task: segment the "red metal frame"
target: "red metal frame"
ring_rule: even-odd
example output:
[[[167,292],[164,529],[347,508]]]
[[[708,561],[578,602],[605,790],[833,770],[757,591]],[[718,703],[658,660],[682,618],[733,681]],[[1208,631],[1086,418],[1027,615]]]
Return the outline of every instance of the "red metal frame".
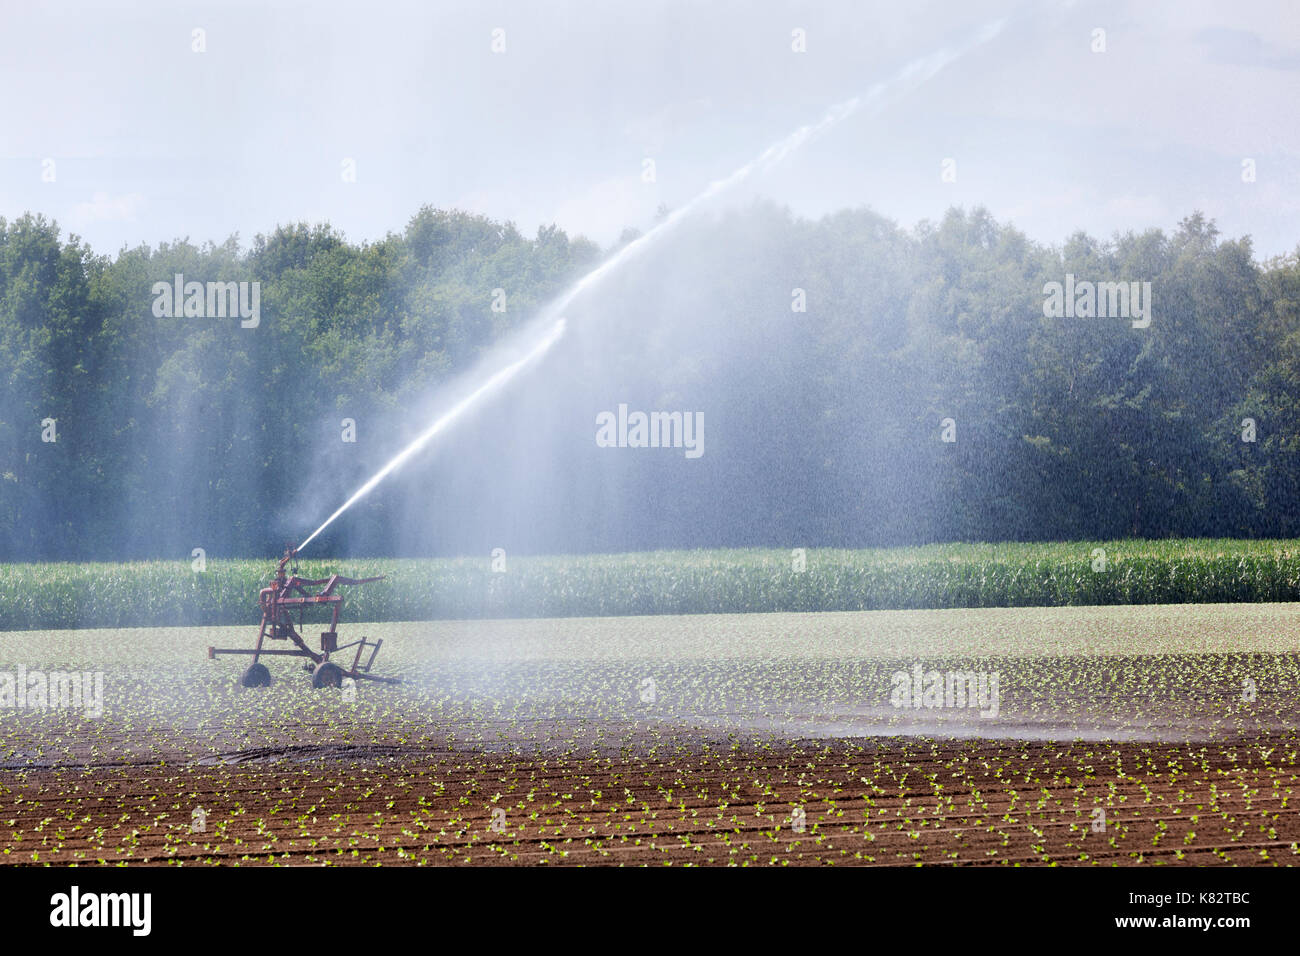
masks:
[[[293,656],[308,657],[316,666],[329,660],[330,654],[353,647],[357,648],[351,668],[344,670],[344,676],[398,684],[398,679],[371,674],[370,669],[382,643],[382,638],[372,641],[365,637],[343,645],[337,644],[337,627],[344,596],[333,592],[338,585],[359,585],[382,580],[384,576],[355,579],[335,574],[323,579],[305,579],[286,572],[286,566],[296,555],[295,548],[289,547],[278,563],[271,585],[261,590],[259,596],[262,617],[256,644],[252,650],[208,647],[209,659],[222,655],[252,655],[254,665],[263,656]],[[321,649],[319,653],[310,648],[292,621],[291,612],[296,608],[300,611],[298,626],[302,627],[306,608],[325,604],[332,610],[329,629],[321,633]],[[272,649],[263,647],[266,638],[274,640],[290,640],[297,649]],[[361,659],[363,652],[368,648],[372,649],[363,667]],[[312,594],[307,589],[322,586],[320,593]]]

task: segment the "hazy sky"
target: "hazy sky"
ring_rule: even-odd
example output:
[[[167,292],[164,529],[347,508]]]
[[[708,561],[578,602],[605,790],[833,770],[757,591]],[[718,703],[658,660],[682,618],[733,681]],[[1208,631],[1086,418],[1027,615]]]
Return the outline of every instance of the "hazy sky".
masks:
[[[38,210],[108,254],[127,244],[250,237],[285,222],[328,220],[355,241],[399,231],[421,204],[457,207],[513,221],[529,236],[547,222],[609,244],[625,226],[646,227],[660,202],[674,208],[800,125],[907,64],[1004,16],[1004,33],[878,114],[851,117],[749,187],[808,216],[864,203],[910,226],[955,204],[983,204],[1040,240],[1056,243],[1079,228],[1097,235],[1156,226],[1167,230],[1196,208],[1213,217],[1226,235],[1251,234],[1261,256],[1294,251],[1300,235],[1300,2],[1058,2],[660,2],[649,0],[386,3],[248,2],[2,3],[0,33],[0,217]],[[794,29],[806,30],[806,53],[791,50]],[[946,158],[955,160],[956,182],[940,181]],[[1242,162],[1253,158],[1257,181],[1243,183]],[[656,182],[642,182],[645,158],[655,160]],[[1092,52],[1096,27],[1105,30],[1105,52]],[[504,30],[505,52],[493,53],[493,30]],[[344,160],[355,162],[356,182],[344,182]],[[193,52],[195,28],[202,29],[206,52]]]

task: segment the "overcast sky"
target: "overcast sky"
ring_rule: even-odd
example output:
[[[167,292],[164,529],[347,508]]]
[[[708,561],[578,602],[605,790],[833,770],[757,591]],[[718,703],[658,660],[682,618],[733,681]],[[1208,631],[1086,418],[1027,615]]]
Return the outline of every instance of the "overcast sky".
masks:
[[[279,222],[328,220],[356,242],[400,230],[421,204],[464,209],[514,221],[527,235],[549,222],[607,245],[627,226],[646,227],[660,202],[675,208],[800,125],[921,57],[1005,17],[1004,32],[875,115],[853,115],[748,188],[809,216],[865,204],[909,226],[955,205],[983,204],[1043,242],[1058,243],[1079,228],[1100,236],[1155,226],[1167,229],[1200,208],[1229,236],[1250,234],[1261,257],[1296,250],[1300,235],[1300,3],[1284,0],[1059,3],[953,2],[704,2],[515,0],[511,2],[248,2],[4,3],[0,21],[0,217],[40,211],[103,251],[185,237],[197,242],[270,231]],[[942,182],[943,160],[955,160],[956,182]],[[795,29],[806,31],[806,53],[791,50]],[[656,182],[643,182],[644,159],[654,159]],[[1256,182],[1243,182],[1244,159],[1254,160]],[[492,51],[494,29],[504,30],[505,52]],[[1097,27],[1105,31],[1105,52],[1093,52]],[[354,161],[356,182],[344,181],[344,160]],[[207,50],[193,52],[197,28]]]

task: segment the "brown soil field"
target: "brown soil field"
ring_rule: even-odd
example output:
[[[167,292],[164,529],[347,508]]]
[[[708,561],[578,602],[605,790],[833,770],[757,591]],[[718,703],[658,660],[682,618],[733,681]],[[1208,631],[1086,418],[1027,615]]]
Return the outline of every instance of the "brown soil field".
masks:
[[[288,662],[276,662],[272,687],[251,691],[233,685],[241,663],[207,661],[201,650],[210,640],[247,638],[203,629],[0,634],[6,668],[104,669],[102,714],[73,709],[0,709],[0,851],[6,864],[290,865],[667,865],[1292,865],[1300,861],[1300,820],[1291,803],[1297,784],[1297,635],[1280,613],[1255,610],[1275,623],[1264,635],[1223,607],[1199,611],[1110,608],[1045,620],[1041,611],[810,615],[584,621],[470,622],[399,626],[383,650],[402,685],[313,691]],[[997,677],[997,706],[901,705],[894,697],[914,668],[922,674],[979,673]],[[1223,653],[1180,638],[1219,626]],[[1081,620],[1086,639],[1072,637],[1067,622]],[[714,653],[693,642],[710,635]]]
[[[1300,861],[1300,819],[1291,807],[1297,780],[1294,740],[1257,738],[1228,745],[1114,745],[885,740],[690,747],[659,758],[543,758],[474,753],[373,757],[360,752],[260,755],[261,762],[222,766],[134,767],[127,774],[101,769],[31,772],[6,781],[3,825],[7,860],[26,863],[317,864],[566,864],[898,865],[1135,864],[1290,865]],[[213,808],[198,833],[190,807]]]

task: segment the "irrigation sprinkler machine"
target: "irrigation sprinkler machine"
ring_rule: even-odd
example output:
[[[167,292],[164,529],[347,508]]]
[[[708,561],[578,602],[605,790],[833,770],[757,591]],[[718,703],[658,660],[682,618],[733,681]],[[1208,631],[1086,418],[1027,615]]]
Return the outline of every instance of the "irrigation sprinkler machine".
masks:
[[[547,330],[521,355],[492,373],[467,395],[453,404],[368,480],[310,536],[296,547],[288,547],[276,570],[271,586],[261,591],[262,624],[254,650],[208,648],[210,657],[226,654],[252,654],[253,661],[240,680],[245,687],[263,686],[269,682],[269,673],[259,660],[264,654],[309,657],[313,687],[338,686],[347,677],[396,683],[395,679],[375,676],[368,672],[382,641],[361,640],[339,646],[336,629],[343,597],[333,594],[335,586],[369,583],[382,578],[350,579],[335,575],[323,580],[307,580],[286,574],[286,565],[345,511],[473,407],[504,386],[525,367],[539,361],[565,333],[564,308],[582,292],[625,261],[655,236],[673,228],[695,207],[745,179],[753,171],[779,161],[821,131],[840,122],[885,91],[912,86],[929,78],[949,63],[997,36],[1003,28],[1001,19],[985,26],[960,48],[946,50],[915,61],[865,96],[856,96],[832,107],[818,123],[802,126],[723,179],[712,182],[709,187],[583,276],[539,315],[536,326]],[[321,634],[321,652],[311,651],[290,617],[295,609],[300,613],[298,627],[302,627],[307,606],[327,604],[333,609],[330,629]],[[329,660],[330,654],[357,647],[350,671]],[[263,647],[265,639],[291,641],[296,648],[274,649]],[[309,594],[307,589],[324,585],[318,594]],[[369,649],[369,655],[363,667],[362,656]]]
[[[260,590],[261,623],[255,646],[251,649],[208,648],[208,658],[213,659],[222,655],[251,655],[253,659],[238,681],[244,687],[262,687],[270,683],[270,672],[260,659],[264,656],[304,657],[310,660],[302,668],[311,673],[312,688],[340,687],[346,678],[399,684],[399,679],[371,674],[371,667],[383,642],[363,636],[349,643],[339,645],[337,629],[344,598],[334,590],[341,585],[360,585],[382,580],[384,576],[356,579],[334,574],[322,579],[300,579],[297,567],[286,568],[300,550],[290,546],[277,564],[270,586]],[[300,632],[306,625],[307,611],[321,606],[329,607],[331,614],[328,629],[320,633],[320,651],[312,650]],[[331,660],[330,656],[354,648],[349,668]],[[267,640],[288,641],[295,646],[279,648],[263,646]],[[298,618],[296,626],[293,619],[295,610]]]

